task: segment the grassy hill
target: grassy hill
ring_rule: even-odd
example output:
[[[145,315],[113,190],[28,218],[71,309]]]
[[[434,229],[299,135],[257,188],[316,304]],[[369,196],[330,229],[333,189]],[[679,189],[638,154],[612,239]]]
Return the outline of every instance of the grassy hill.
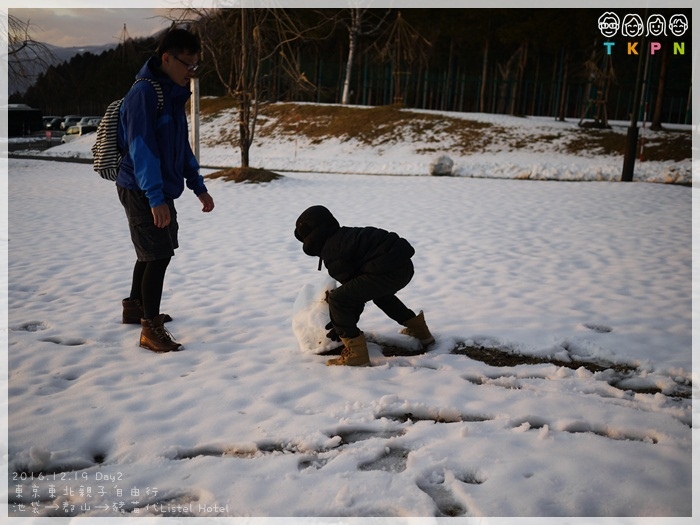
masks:
[[[445,113],[406,109],[395,106],[368,107],[287,103],[261,105],[255,136],[260,139],[271,137],[293,140],[298,136],[304,136],[316,144],[332,137],[342,141],[353,138],[371,148],[419,138],[423,145],[419,152],[428,153],[440,151],[448,143],[451,149],[463,155],[475,153],[525,150],[546,153],[558,152],[583,156],[612,155],[624,155],[628,123],[616,123],[610,130],[579,126],[575,118],[564,123],[545,118],[506,117],[497,115]],[[643,147],[643,159],[651,161],[681,161],[692,158],[692,135],[690,130],[671,129],[660,131],[652,131],[646,127],[640,135],[639,145]],[[227,98],[205,98],[199,103],[203,122],[228,113],[235,115],[234,102]],[[216,140],[237,146],[238,127],[233,125],[219,131]],[[521,130],[519,124],[527,124],[525,131]],[[518,125],[508,125],[514,118]]]

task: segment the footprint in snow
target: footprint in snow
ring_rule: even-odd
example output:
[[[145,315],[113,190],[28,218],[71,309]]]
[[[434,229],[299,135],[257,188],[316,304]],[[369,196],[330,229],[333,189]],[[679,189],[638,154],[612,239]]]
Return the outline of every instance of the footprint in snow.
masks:
[[[421,479],[417,480],[417,484],[420,489],[433,499],[437,507],[436,517],[455,517],[465,515],[467,511],[464,505],[458,501],[450,489],[445,485],[446,477],[444,471],[433,471]]]
[[[40,340],[44,342],[49,342],[60,345],[69,346],[80,346],[85,344],[86,342],[85,340],[76,338],[70,338],[64,339],[57,337],[49,337]]]
[[[406,468],[408,455],[410,450],[399,448],[387,448],[385,450],[383,455],[376,459],[359,465],[358,469],[362,471],[367,471],[374,470],[390,472],[403,472]]]
[[[13,329],[14,331],[18,331],[35,332],[44,330],[49,327],[44,323],[39,321],[30,321],[25,323]]]
[[[614,330],[610,327],[605,325],[592,323],[584,323],[583,325],[584,327],[597,333],[609,333],[613,331]]]

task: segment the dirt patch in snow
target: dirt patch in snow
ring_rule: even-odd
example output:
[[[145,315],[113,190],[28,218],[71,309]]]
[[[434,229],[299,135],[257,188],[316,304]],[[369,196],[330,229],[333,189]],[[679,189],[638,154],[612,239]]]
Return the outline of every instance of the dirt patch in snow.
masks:
[[[218,178],[239,183],[243,182],[248,183],[266,183],[279,179],[284,177],[277,173],[264,169],[235,167],[221,170],[208,175],[206,177],[214,179]]]

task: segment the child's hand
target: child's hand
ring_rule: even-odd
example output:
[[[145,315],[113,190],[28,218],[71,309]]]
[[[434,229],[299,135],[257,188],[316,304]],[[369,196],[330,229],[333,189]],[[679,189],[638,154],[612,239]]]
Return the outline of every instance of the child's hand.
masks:
[[[329,322],[325,327],[325,329],[330,330],[326,335],[327,337],[333,341],[340,342],[341,340],[336,331],[334,327],[332,322]]]

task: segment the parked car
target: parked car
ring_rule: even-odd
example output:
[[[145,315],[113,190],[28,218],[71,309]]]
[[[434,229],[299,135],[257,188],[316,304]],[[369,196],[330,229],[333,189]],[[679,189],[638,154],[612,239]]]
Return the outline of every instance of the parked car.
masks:
[[[101,119],[101,117],[99,116],[84,116],[78,121],[77,125],[97,125]],[[97,124],[94,122],[97,121]]]
[[[59,129],[61,123],[64,119],[59,116],[44,116],[43,119],[44,128],[48,130],[55,130]]]
[[[83,117],[79,115],[68,115],[64,117],[63,121],[60,126],[61,130],[66,130],[71,126],[77,125],[77,124],[80,120]]]
[[[75,125],[69,127],[64,134],[61,139],[61,143],[65,143],[70,142],[76,139],[89,133],[95,132],[97,130],[97,126],[93,125]]]

